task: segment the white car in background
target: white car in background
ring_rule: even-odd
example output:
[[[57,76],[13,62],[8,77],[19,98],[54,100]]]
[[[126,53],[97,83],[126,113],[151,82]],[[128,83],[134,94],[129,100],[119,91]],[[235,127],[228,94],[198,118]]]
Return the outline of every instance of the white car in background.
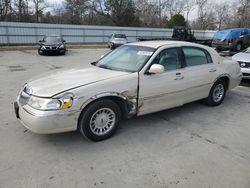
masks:
[[[111,34],[109,37],[108,43],[108,47],[111,49],[115,49],[115,48],[125,44],[128,43],[127,36],[125,34],[121,34],[117,33],[115,34]]]
[[[176,41],[149,41],[126,44],[112,51],[96,62],[92,63],[92,67],[88,68],[75,68],[62,70],[42,75],[27,81],[21,90],[15,103],[15,111],[16,115],[27,128],[34,132],[43,134],[64,132],[78,130],[86,137],[94,141],[99,141],[108,138],[113,135],[117,128],[121,119],[135,116],[139,116],[175,107],[183,105],[190,102],[202,99],[210,106],[216,106],[222,103],[227,90],[234,88],[241,82],[241,70],[237,62],[220,57],[216,51],[209,47],[192,43]]]
[[[238,53],[233,56],[232,55],[232,60],[237,61],[239,64],[240,65],[243,76],[242,78],[245,79],[250,79],[250,47],[245,50],[245,51]]]

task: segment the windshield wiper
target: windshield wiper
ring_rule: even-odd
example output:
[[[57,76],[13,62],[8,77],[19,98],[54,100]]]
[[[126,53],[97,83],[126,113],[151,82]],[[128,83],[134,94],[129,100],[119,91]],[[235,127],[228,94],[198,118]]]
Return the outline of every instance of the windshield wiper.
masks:
[[[104,65],[99,65],[98,67],[106,69],[113,70],[110,66]]]

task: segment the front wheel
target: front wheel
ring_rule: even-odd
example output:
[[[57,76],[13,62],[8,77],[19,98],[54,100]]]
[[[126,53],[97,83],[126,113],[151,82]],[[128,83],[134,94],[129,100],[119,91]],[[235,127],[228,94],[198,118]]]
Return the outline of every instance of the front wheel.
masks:
[[[226,85],[224,81],[223,80],[219,80],[215,82],[210,91],[209,95],[204,101],[207,105],[211,106],[215,106],[219,105],[223,102],[226,92]]]
[[[238,42],[235,47],[235,51],[238,52],[240,52],[242,49],[242,43],[240,42]]]
[[[39,49],[38,48],[38,53],[39,55],[43,55],[43,51]]]
[[[89,106],[88,106],[86,110],[83,111],[79,119],[78,126],[78,128],[82,135],[93,141],[100,141],[108,138],[112,136],[115,132],[118,126],[120,121],[121,113],[119,108],[117,104],[110,100],[104,99],[105,100],[100,100],[95,102]]]

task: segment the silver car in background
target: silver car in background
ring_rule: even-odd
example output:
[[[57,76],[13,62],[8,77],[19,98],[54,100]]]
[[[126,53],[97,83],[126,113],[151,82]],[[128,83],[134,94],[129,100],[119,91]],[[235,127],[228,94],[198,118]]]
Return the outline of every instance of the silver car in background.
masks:
[[[241,78],[246,79],[250,79],[250,47],[248,47],[245,51],[235,54],[232,58],[232,60],[237,61],[239,64],[241,68],[241,73],[242,71],[243,77]]]
[[[111,34],[109,37],[108,43],[108,47],[111,49],[115,49],[115,48],[125,44],[128,42],[127,38],[125,34]]]

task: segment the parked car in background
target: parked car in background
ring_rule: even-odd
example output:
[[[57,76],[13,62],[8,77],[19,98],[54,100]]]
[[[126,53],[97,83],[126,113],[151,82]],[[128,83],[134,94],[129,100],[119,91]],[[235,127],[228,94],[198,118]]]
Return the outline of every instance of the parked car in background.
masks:
[[[233,56],[232,57],[233,60],[238,61],[239,65],[240,65],[243,76],[243,79],[250,79],[250,47],[245,50],[245,51],[238,53]]]
[[[250,29],[244,28],[233,28],[235,29],[230,29],[217,31],[214,35],[212,43],[212,47],[215,47],[217,51],[223,51],[227,50],[234,51],[238,52],[244,49],[249,46],[250,46]]]
[[[111,49],[113,49],[119,46],[126,44],[128,42],[127,38],[125,34],[121,34],[115,33],[117,34],[111,34],[109,37],[108,43],[108,47]]]
[[[15,109],[16,115],[27,128],[33,132],[45,134],[71,131],[78,130],[86,137],[94,141],[98,141],[103,140],[113,135],[119,125],[120,119],[135,116],[139,116],[175,107],[180,106],[193,101],[203,99],[205,103],[211,106],[216,106],[222,103],[227,90],[234,88],[241,82],[241,70],[237,62],[220,57],[216,51],[209,47],[193,43],[176,41],[147,41],[134,43],[126,44],[114,50],[96,62],[92,63],[92,67],[86,68],[72,68],[54,72],[39,76],[26,82],[21,90],[15,103]]]
[[[44,36],[44,38],[43,39],[39,41],[39,47],[38,52],[40,55],[49,54],[54,54],[65,55],[66,51],[66,46],[65,41],[62,36],[52,35],[50,36]]]

